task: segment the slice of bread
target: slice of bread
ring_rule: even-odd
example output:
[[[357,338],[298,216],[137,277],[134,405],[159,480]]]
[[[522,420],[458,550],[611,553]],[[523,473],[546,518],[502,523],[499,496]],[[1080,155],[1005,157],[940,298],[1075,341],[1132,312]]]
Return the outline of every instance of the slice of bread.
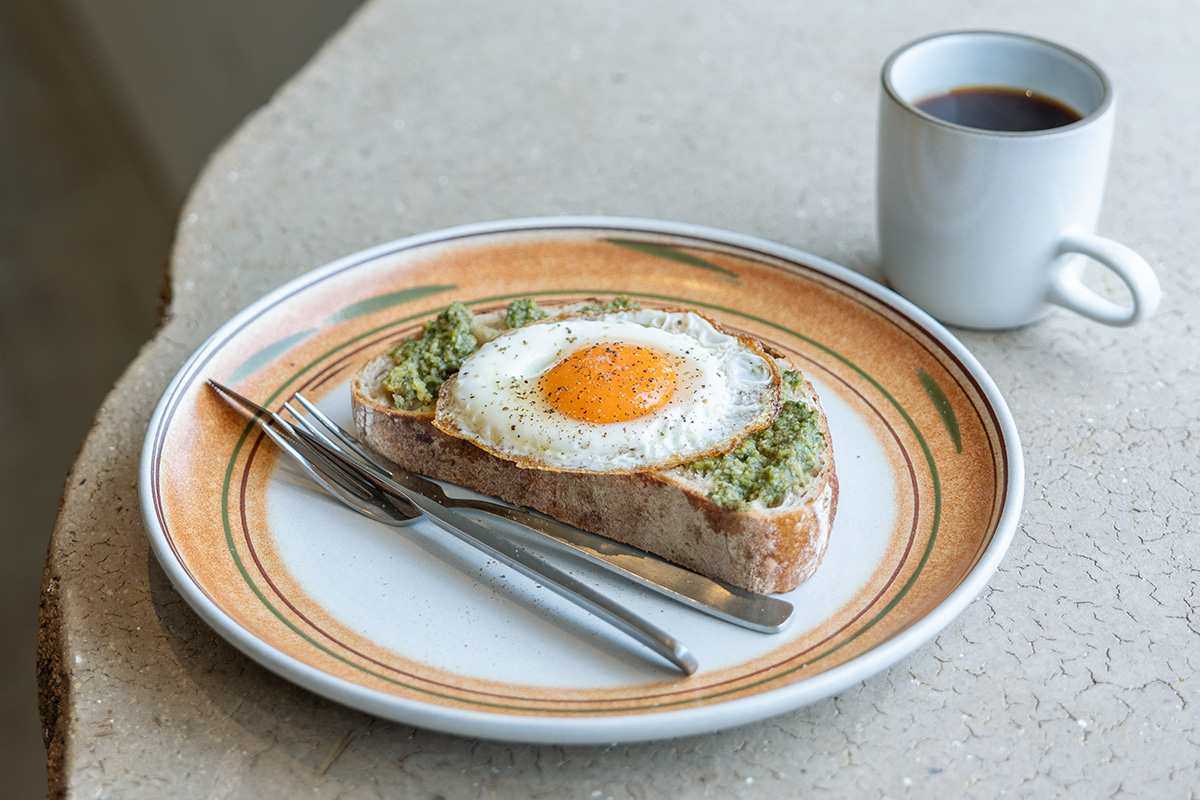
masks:
[[[827,421],[811,383],[804,379],[795,393],[817,411],[817,425],[825,444],[817,468],[805,487],[789,492],[778,507],[768,508],[759,499],[740,512],[720,507],[709,498],[713,480],[682,467],[625,474],[564,472],[526,468],[490,454],[464,440],[447,435],[433,425],[433,412],[398,410],[381,384],[393,366],[390,350],[373,358],[354,375],[351,384],[353,416],[361,441],[405,470],[457,484],[508,502],[540,511],[568,524],[626,543],[728,584],[762,593],[787,592],[814,573],[825,553],[836,509],[838,488]],[[794,368],[777,357],[781,370]]]

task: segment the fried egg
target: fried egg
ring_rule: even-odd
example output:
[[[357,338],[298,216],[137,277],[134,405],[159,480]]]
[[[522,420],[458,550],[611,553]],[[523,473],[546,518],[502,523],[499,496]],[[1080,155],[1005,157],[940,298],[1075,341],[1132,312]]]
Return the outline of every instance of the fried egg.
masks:
[[[433,424],[446,433],[469,441],[498,457],[541,469],[588,472],[630,472],[662,468],[726,452],[751,433],[770,425],[781,405],[780,373],[757,341],[731,333],[694,311],[638,309],[533,323],[505,333],[479,347],[441,388]]]

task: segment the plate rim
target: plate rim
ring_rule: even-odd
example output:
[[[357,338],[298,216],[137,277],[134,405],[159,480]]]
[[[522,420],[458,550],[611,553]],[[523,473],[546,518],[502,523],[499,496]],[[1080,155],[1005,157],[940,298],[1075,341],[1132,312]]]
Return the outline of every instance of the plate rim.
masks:
[[[268,670],[319,695],[364,712],[444,733],[525,744],[608,744],[703,734],[754,722],[809,705],[859,683],[903,659],[946,627],[986,586],[1008,550],[1018,526],[1024,495],[1024,456],[1015,421],[995,381],[968,348],[940,322],[887,287],[851,269],[801,249],[756,236],[703,225],[639,217],[596,215],[562,215],[503,219],[457,225],[395,239],[356,251],[304,272],[257,298],[217,327],[185,360],[160,396],[147,426],[139,464],[139,498],[146,534],[158,562],[184,600],[218,635]],[[338,272],[398,252],[440,242],[498,233],[556,229],[620,230],[704,239],[808,267],[838,280],[905,317],[951,355],[975,383],[993,413],[1004,446],[1008,480],[994,534],[975,564],[940,603],[905,629],[847,662],[803,680],[760,693],[696,707],[583,718],[535,714],[513,715],[438,705],[388,694],[324,672],[264,642],[226,613],[195,583],[172,554],[156,516],[152,489],[155,443],[162,430],[163,418],[183,387],[189,386],[199,365],[235,330],[286,295],[295,293]]]

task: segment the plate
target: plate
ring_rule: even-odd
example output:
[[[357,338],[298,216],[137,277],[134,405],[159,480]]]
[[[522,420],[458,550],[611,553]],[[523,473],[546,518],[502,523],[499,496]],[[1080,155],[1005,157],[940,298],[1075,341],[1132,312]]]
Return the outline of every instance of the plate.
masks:
[[[140,494],[151,547],[181,595],[220,635],[267,668],[321,695],[381,717],[456,734],[530,743],[613,743],[697,734],[763,719],[832,695],[882,670],[930,639],[980,592],[1010,544],[1022,503],[1022,457],[1015,424],[992,380],[958,340],[912,304],[850,270],[795,249],[743,235],[684,224],[610,217],[554,217],[463,226],[385,244],[314,270],[258,300],[216,331],[175,376],[154,413],[142,453]],[[247,424],[204,387],[214,377],[274,409],[300,389],[337,420],[350,425],[348,378],[362,362],[410,334],[453,299],[484,311],[528,295],[544,303],[629,295],[648,305],[693,307],[788,354],[816,385],[829,417],[841,495],[827,555],[817,574],[788,595],[798,610],[787,630],[773,635],[747,631],[564,564],[676,636],[699,658],[699,672],[686,678],[628,639],[519,575],[511,575],[422,522],[397,531],[352,514],[313,489]]]

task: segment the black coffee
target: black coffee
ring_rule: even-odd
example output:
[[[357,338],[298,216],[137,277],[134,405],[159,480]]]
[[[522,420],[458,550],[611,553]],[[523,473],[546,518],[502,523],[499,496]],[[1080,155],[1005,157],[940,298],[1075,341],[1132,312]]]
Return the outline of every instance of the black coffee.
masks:
[[[1056,100],[1028,91],[996,87],[965,87],[917,102],[916,107],[936,117],[955,124],[986,130],[1013,132],[1045,130],[1063,126],[1082,119],[1077,112]]]

